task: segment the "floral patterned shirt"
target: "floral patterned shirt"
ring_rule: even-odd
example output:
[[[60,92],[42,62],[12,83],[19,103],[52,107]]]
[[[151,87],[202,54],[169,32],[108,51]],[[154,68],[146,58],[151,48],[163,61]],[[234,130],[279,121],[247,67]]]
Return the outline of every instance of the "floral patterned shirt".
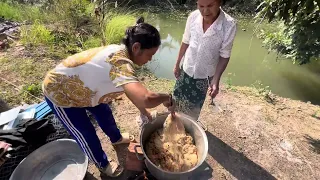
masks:
[[[62,107],[93,107],[103,103],[108,103],[118,96],[124,93],[122,86],[129,83],[138,82],[138,78],[134,75],[133,62],[129,59],[129,55],[124,45],[109,45],[109,46],[90,49],[71,56],[64,60],[52,70],[48,72],[43,83],[43,91],[45,96],[57,106]]]

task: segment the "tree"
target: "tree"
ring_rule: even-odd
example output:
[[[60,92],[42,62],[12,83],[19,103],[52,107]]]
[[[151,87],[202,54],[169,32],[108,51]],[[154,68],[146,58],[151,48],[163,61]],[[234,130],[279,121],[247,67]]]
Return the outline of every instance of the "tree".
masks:
[[[280,20],[284,22],[283,29],[277,32],[270,36],[271,41],[278,42],[273,44],[273,48],[277,50],[291,58],[296,62],[300,64],[304,64],[308,63],[313,59],[317,60],[320,56],[320,0],[264,0],[258,7],[258,12],[257,17],[263,18],[262,17],[266,16],[270,22],[274,20]]]

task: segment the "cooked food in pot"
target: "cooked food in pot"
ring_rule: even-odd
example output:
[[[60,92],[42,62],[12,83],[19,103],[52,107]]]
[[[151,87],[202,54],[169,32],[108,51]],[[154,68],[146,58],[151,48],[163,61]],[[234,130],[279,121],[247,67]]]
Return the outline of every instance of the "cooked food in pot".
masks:
[[[172,117],[171,113],[165,121],[163,129],[160,129],[153,133],[150,138],[146,144],[146,153],[150,160],[156,165],[162,169],[166,171],[175,172],[183,172],[188,170],[196,166],[198,162],[197,147],[194,145],[193,138],[186,132],[183,124],[178,116]]]

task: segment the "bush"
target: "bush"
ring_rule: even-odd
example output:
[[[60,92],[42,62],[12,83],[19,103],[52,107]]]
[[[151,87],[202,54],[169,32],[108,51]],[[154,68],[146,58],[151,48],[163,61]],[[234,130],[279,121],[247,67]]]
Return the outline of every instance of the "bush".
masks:
[[[271,45],[276,42],[275,46],[272,46],[272,48],[284,54],[288,57],[292,58],[293,62],[300,64],[305,64],[310,62],[314,60],[320,59],[320,35],[319,31],[320,23],[320,5],[318,1],[314,0],[309,0],[305,1],[299,0],[264,0],[258,8],[260,10],[256,17],[262,18],[266,17],[270,22],[274,20],[279,20],[284,22],[284,26],[281,27],[281,31],[270,35],[269,40]],[[283,48],[284,45],[287,48]]]
[[[29,93],[35,96],[40,96],[42,92],[42,90],[41,83],[36,83],[38,84],[30,84],[24,85],[22,89],[22,93],[28,92]]]
[[[250,14],[254,13],[257,7],[263,0],[224,0],[225,3],[224,8],[225,8],[231,13],[238,12],[236,13]]]
[[[42,20],[44,16],[44,13],[40,11],[40,9],[34,6],[24,5],[23,6],[18,4],[11,4],[3,2],[0,2],[0,18],[2,15],[5,19],[17,21],[28,21],[33,22],[37,20]]]
[[[0,16],[2,16],[6,19],[20,21],[23,17],[21,13],[20,12],[19,7],[11,5],[7,4],[9,3],[0,2]]]
[[[48,29],[42,24],[38,21],[36,21],[31,27],[29,30],[25,25],[21,30],[21,40],[23,44],[30,44],[35,46],[46,45],[51,45],[53,44],[55,39],[54,37]]]
[[[41,83],[33,83],[31,84],[27,84],[23,86],[20,92],[20,98],[26,103],[34,103],[34,97],[32,96],[39,97],[43,96],[42,93],[42,88]]]
[[[54,14],[57,21],[62,20],[75,26],[76,28],[89,21],[90,21],[90,12],[94,12],[94,6],[89,1],[85,0],[66,0],[68,1],[62,0],[57,0],[52,4],[50,4],[49,8],[52,13]]]
[[[105,30],[105,35],[107,43],[108,44],[119,44],[124,37],[125,33],[125,31],[127,28],[128,27],[134,25],[135,21],[135,17],[132,15],[118,15],[113,17],[107,22],[107,24]]]
[[[285,25],[282,22],[279,26],[278,24],[278,31],[274,32],[266,32],[262,31],[260,35],[261,36],[262,36],[264,40],[263,43],[265,45],[270,49],[268,50],[276,49],[287,57],[289,58],[290,57],[289,55],[292,50],[292,45],[291,47],[292,42],[292,39],[288,37],[291,37],[292,33],[291,31],[286,31]]]

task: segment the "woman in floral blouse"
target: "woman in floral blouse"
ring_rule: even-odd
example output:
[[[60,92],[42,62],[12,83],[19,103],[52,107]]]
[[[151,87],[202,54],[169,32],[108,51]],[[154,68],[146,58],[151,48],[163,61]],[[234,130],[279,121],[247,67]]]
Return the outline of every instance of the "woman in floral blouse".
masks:
[[[94,48],[68,57],[47,74],[43,83],[43,91],[47,102],[53,111],[73,136],[87,156],[94,162],[101,172],[109,176],[114,177],[118,176],[122,173],[123,168],[113,161],[108,161],[106,154],[102,149],[101,145],[94,128],[87,115],[86,110],[92,113],[102,129],[108,136],[113,144],[129,143],[131,138],[127,132],[121,134],[116,124],[111,110],[107,104],[118,96],[124,93],[142,113],[150,118],[150,114],[146,110],[146,108],[153,108],[163,103],[168,109],[172,108],[172,99],[170,94],[161,94],[148,91],[139,81],[134,72],[134,64],[141,66],[151,60],[161,43],[160,36],[158,30],[150,24],[144,23],[144,19],[140,18],[136,25],[128,28],[122,45],[109,45],[105,47]]]

